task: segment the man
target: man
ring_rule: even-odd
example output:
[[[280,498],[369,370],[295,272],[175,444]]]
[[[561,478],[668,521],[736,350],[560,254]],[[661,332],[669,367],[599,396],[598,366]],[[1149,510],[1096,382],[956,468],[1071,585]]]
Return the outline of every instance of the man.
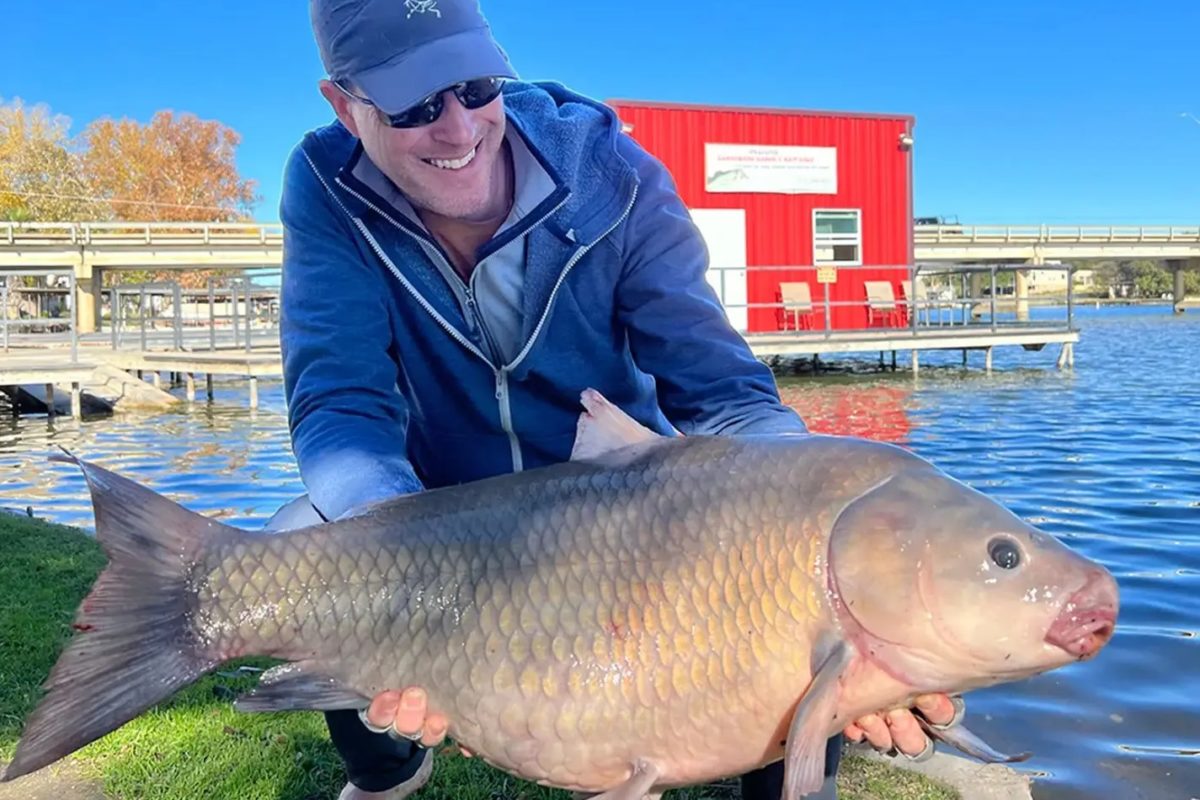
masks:
[[[665,169],[622,132],[612,110],[560,87],[520,82],[473,0],[310,0],[313,30],[328,77],[319,84],[338,121],[307,134],[288,159],[280,211],[284,229],[281,343],[293,446],[309,498],[272,521],[272,528],[303,523],[305,510],[328,521],[386,497],[564,461],[572,449],[580,390],[593,386],[639,421],[660,433],[723,434],[806,431],[800,417],[780,402],[772,376],[729,325],[705,278],[707,252]],[[425,783],[432,765],[428,749],[445,737],[447,719],[426,713],[424,695],[417,689],[380,694],[366,712],[330,712],[327,725],[350,775],[341,800],[401,800]],[[848,730],[853,738],[865,732],[876,746],[921,754],[930,743],[905,711],[891,725],[875,716]],[[777,764],[744,779],[746,800],[777,800],[783,771]],[[825,797],[832,797],[840,737],[830,740]],[[948,698],[937,695],[932,717],[947,722],[955,714]]]

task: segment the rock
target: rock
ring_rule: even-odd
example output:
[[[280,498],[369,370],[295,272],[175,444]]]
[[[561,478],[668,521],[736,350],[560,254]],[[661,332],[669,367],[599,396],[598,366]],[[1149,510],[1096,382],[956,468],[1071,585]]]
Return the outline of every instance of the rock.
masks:
[[[110,408],[135,408],[166,409],[180,402],[179,398],[114,366],[103,364],[96,367],[90,380],[84,387],[85,393],[104,400],[109,404]]]

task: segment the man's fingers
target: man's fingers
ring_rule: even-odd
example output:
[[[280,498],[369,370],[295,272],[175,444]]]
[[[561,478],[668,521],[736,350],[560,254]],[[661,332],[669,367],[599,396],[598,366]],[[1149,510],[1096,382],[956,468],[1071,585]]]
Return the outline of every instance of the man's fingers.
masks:
[[[844,728],[843,733],[846,738],[855,743],[862,742],[865,736],[865,733],[861,727],[855,723],[851,723]]]
[[[887,718],[887,723],[895,748],[911,756],[916,756],[922,753],[926,746],[927,737],[910,711],[903,709],[889,711]]]
[[[448,729],[448,721],[444,714],[434,713],[428,716],[425,720],[423,728],[423,734],[420,741],[422,746],[428,748],[438,746],[444,739]]]
[[[394,716],[392,727],[399,733],[407,737],[415,737],[421,734],[426,721],[427,709],[427,699],[424,690],[416,687],[410,687],[401,694],[400,702]]]
[[[389,690],[378,694],[373,698],[366,712],[367,720],[377,728],[386,728],[393,723],[400,703],[401,691]]]
[[[878,714],[869,714],[856,721],[857,725],[865,732],[867,739],[872,746],[879,750],[886,751],[893,747],[893,741],[887,725]]]
[[[947,694],[928,694],[919,696],[915,700],[915,704],[930,722],[936,725],[946,725],[955,717],[956,707]]]

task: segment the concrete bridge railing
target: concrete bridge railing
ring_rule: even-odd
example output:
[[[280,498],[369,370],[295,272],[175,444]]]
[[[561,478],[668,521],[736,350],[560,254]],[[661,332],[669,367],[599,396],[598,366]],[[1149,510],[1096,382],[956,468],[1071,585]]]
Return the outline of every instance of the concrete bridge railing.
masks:
[[[1200,243],[1200,226],[1048,226],[952,225],[914,225],[914,242],[918,244],[943,243],[1003,243],[1016,242],[1101,244],[1106,243]]]

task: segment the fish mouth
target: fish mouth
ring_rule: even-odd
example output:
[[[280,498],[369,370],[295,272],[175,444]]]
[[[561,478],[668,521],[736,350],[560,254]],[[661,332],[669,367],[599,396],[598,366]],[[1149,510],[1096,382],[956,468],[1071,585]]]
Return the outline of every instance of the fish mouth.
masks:
[[[1071,615],[1066,621],[1060,616],[1045,637],[1045,642],[1059,647],[1080,660],[1086,660],[1094,656],[1112,638],[1115,628],[1115,614],[1112,610],[1099,608],[1083,610]]]
[[[1080,661],[1092,658],[1110,641],[1114,633],[1118,609],[1115,582],[1107,572],[1094,572],[1083,587],[1070,597],[1045,636],[1045,642],[1058,647]]]

